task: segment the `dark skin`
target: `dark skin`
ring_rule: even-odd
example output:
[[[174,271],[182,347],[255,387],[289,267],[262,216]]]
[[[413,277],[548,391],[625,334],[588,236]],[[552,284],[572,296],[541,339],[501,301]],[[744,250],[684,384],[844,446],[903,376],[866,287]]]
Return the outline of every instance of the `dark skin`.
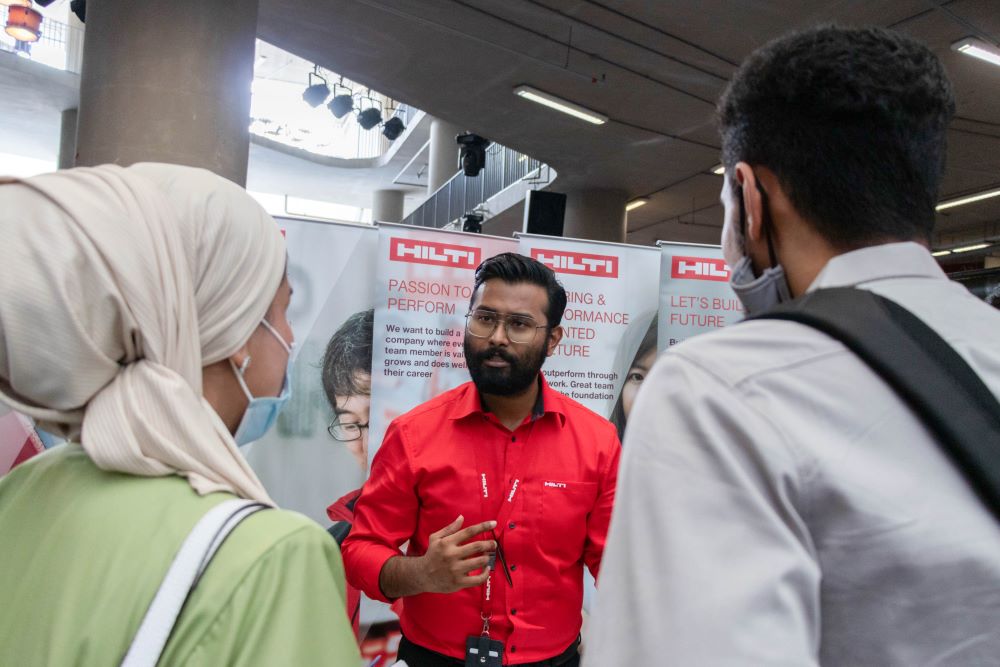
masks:
[[[390,599],[426,593],[451,593],[467,588],[483,585],[489,575],[488,569],[474,575],[469,573],[485,568],[489,561],[489,555],[496,550],[496,541],[475,539],[496,527],[496,521],[488,521],[463,529],[464,517],[460,515],[452,523],[429,536],[427,552],[421,556],[396,556],[389,559],[382,568],[379,581],[383,594]],[[547,322],[548,295],[544,288],[531,284],[508,284],[496,278],[485,282],[474,295],[470,310],[480,308],[491,310],[501,315],[526,315],[540,323]],[[530,414],[537,400],[539,389],[537,382],[533,382],[526,390],[514,396],[480,395],[485,408],[510,430],[516,429]],[[531,346],[538,345],[537,337],[545,335],[545,329],[537,329],[536,340],[519,345],[508,340],[504,326],[499,326],[490,338],[472,338],[468,344],[476,350],[487,350],[491,345],[506,348],[511,354],[520,357],[530,352]],[[553,327],[544,343],[546,356],[551,356],[563,335],[562,327]],[[502,359],[484,362],[499,369],[507,365]]]

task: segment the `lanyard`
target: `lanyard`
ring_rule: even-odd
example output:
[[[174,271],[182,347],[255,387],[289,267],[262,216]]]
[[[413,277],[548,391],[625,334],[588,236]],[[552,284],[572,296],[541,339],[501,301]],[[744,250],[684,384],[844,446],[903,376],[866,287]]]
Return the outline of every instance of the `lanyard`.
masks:
[[[523,474],[535,451],[527,449],[534,429],[534,420],[526,437],[519,443],[507,443],[507,468],[510,472],[510,486],[501,501],[501,507],[496,517],[497,527],[495,534],[497,545],[497,555],[503,560],[500,540],[506,527],[507,521],[521,492]],[[479,476],[479,493],[484,518],[490,513],[490,495],[502,488],[502,480],[498,483],[490,478],[490,472],[487,471],[486,458],[482,449],[487,443],[478,442],[474,445]],[[492,616],[494,567],[490,567],[487,579],[483,586],[483,596],[481,617],[483,621],[482,635],[489,636],[489,621]],[[506,571],[506,562],[502,560],[502,564]]]

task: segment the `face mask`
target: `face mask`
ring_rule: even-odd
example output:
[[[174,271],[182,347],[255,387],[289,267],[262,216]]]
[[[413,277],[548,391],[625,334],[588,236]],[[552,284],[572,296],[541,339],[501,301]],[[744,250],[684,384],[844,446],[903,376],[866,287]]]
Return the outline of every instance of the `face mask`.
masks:
[[[783,302],[791,300],[791,296],[783,267],[777,261],[770,235],[770,222],[766,193],[757,185],[762,197],[763,224],[772,266],[763,271],[760,276],[755,276],[750,257],[745,254],[746,236],[746,218],[741,191],[737,193],[740,209],[740,231],[744,248],[744,256],[731,271],[730,286],[743,305],[747,316],[752,316],[766,311]]]
[[[732,270],[730,281],[731,287],[743,305],[748,317],[767,311],[782,302],[792,300],[789,290],[783,267],[779,264],[766,269],[759,277],[755,277],[751,261],[748,256],[744,256]]]
[[[272,428],[281,410],[291,397],[290,379],[292,363],[291,352],[292,348],[265,319],[260,322],[270,333],[276,337],[288,354],[288,361],[283,385],[280,395],[276,397],[253,397],[243,377],[250,362],[249,356],[239,369],[230,359],[230,364],[243,391],[248,399],[249,403],[234,436],[237,445],[243,446],[260,439]]]

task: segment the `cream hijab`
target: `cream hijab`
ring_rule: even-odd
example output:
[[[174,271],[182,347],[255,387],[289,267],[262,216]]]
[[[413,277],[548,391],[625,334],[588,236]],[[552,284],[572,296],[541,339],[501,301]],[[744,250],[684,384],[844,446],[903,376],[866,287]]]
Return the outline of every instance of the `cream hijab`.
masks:
[[[77,439],[99,468],[142,476],[182,475],[200,495],[222,490],[273,505],[264,488],[239,451],[229,431],[202,395],[202,367],[229,357],[244,345],[265,315],[285,272],[285,245],[277,225],[242,188],[208,171],[172,165],[147,163],[125,168],[112,165],[67,170],[0,185],[0,400],[39,421],[43,428]]]

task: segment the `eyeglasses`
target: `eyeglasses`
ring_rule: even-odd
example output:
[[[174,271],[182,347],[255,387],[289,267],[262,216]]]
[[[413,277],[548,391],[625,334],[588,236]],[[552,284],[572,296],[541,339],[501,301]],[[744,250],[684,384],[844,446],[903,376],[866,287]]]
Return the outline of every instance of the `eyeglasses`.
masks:
[[[339,420],[335,420],[329,424],[327,430],[330,436],[336,440],[342,442],[348,442],[360,439],[362,435],[362,429],[369,429],[369,423],[340,422]]]
[[[504,324],[506,336],[511,342],[520,344],[529,343],[534,339],[537,329],[546,327],[548,325],[538,325],[532,317],[518,315],[510,315],[504,316],[491,311],[477,309],[466,315],[468,333],[475,337],[488,338],[492,336],[501,322]]]

